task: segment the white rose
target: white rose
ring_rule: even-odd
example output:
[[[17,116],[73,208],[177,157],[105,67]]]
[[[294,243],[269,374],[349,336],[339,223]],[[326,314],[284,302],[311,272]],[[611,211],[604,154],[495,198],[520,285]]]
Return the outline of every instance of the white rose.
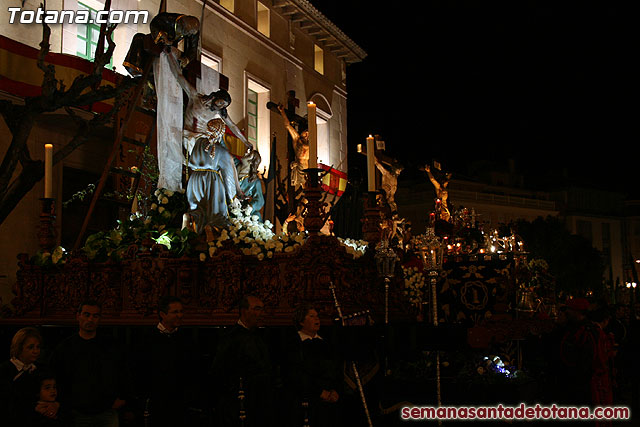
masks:
[[[264,259],[264,255],[265,254],[261,253],[257,255],[257,259],[259,260],[263,260]]]
[[[159,214],[160,213],[164,212],[165,208],[163,207],[159,207],[158,210]]]
[[[167,204],[169,201],[167,197],[163,197],[161,201],[162,204]]]
[[[212,257],[213,257],[214,254],[216,250],[216,247],[215,246],[211,246],[210,248],[209,246],[209,256]]]
[[[166,189],[165,194],[169,197],[173,196],[174,192],[171,190],[167,190]]]
[[[205,261],[206,259],[206,254],[204,253],[200,253],[199,256],[200,261]]]
[[[152,210],[156,210],[158,206],[156,205],[158,204],[153,203],[150,208]]]
[[[267,253],[267,257],[270,258],[274,257],[273,256],[273,252],[272,251],[268,251]]]

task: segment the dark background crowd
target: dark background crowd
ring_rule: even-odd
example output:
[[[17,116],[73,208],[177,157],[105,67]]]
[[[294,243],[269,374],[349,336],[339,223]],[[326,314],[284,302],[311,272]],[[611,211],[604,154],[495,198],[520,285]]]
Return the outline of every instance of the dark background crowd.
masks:
[[[400,372],[399,348],[381,348],[379,344],[392,330],[360,328],[355,334],[344,334],[344,328],[325,327],[320,335],[320,316],[311,304],[296,308],[290,328],[260,328],[266,310],[261,300],[249,295],[240,301],[238,323],[228,328],[183,328],[184,306],[178,297],[164,297],[158,302],[158,325],[129,328],[99,328],[102,308],[97,301],[83,301],[76,314],[77,328],[31,327],[2,332],[10,348],[10,359],[0,364],[0,417],[2,426],[236,426],[365,426],[372,417],[378,426],[401,423],[393,401],[435,406],[434,394],[422,393],[433,388],[433,379],[414,378],[401,383],[398,393],[394,394],[391,371]],[[577,297],[561,307],[552,330],[523,342],[524,359],[538,378],[537,390],[526,403],[586,406],[626,406],[638,410],[639,370],[637,366],[638,321],[633,312],[622,313]],[[443,403],[461,405],[511,403],[526,400],[522,394],[492,396],[491,388],[473,388],[474,373],[451,378],[444,363]],[[361,394],[347,361],[367,359],[371,354],[381,368],[373,380],[364,378],[373,372],[361,363],[364,387]],[[435,336],[417,335],[417,340],[426,345]],[[466,353],[460,345],[450,352]],[[598,427],[611,424],[599,421]]]
[[[301,305],[294,314],[291,328],[277,329],[259,328],[264,314],[264,305],[260,299],[248,295],[240,302],[238,324],[227,328],[181,328],[184,312],[182,301],[175,297],[162,298],[158,307],[158,325],[126,330],[127,337],[118,337],[123,329],[100,329],[101,307],[97,301],[84,301],[77,310],[78,327],[71,331],[66,328],[22,328],[11,338],[10,359],[0,365],[2,426],[175,426],[266,426],[339,425],[337,421],[348,419],[342,413],[351,404],[349,396],[343,392],[340,356],[324,337],[319,336],[320,318],[312,305]],[[277,332],[278,336],[265,336],[270,332]],[[207,342],[208,346],[200,346],[197,342]]]

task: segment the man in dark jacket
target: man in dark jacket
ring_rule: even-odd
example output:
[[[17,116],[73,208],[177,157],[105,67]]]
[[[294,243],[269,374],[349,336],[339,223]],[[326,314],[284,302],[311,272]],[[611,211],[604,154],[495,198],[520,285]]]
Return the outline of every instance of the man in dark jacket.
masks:
[[[62,341],[52,355],[51,366],[55,371],[59,386],[62,407],[68,410],[73,426],[114,427],[119,426],[119,416],[117,411],[125,405],[130,393],[129,377],[123,354],[114,343],[104,337],[98,337],[97,330],[101,316],[101,305],[97,302],[90,299],[81,303],[76,316],[79,327],[78,332]]]

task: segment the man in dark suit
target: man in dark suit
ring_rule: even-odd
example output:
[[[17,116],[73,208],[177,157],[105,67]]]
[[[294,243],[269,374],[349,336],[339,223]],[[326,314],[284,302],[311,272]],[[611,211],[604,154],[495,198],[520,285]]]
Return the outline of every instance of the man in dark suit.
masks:
[[[160,299],[158,306],[159,322],[140,341],[140,348],[137,352],[136,370],[138,387],[149,413],[153,426],[175,426],[186,425],[188,407],[196,406],[199,390],[197,378],[201,377],[202,371],[198,354],[192,341],[181,327],[184,314],[183,304],[179,297],[165,296]]]
[[[258,328],[261,324],[264,313],[264,304],[259,298],[252,296],[245,296],[240,303],[240,316],[237,324],[230,328],[222,338],[213,365],[213,381],[220,385],[220,395],[218,399],[218,417],[220,425],[227,426],[233,426],[240,425],[240,419],[244,416],[244,426],[249,427],[259,426],[264,427],[272,425],[272,367],[268,347]],[[240,400],[239,395],[245,397]]]

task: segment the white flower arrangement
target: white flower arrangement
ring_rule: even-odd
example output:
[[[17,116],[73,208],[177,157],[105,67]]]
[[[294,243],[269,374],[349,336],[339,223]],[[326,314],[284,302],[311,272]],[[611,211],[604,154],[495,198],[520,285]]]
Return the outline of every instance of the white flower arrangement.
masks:
[[[350,254],[356,259],[365,254],[368,246],[368,242],[364,240],[357,240],[346,238],[347,239],[338,238],[339,242],[346,248],[346,252]]]
[[[213,240],[208,243],[208,256],[213,257],[218,249],[222,246],[224,241],[231,240],[235,245],[239,246],[243,254],[249,256],[254,256],[259,260],[273,257],[275,253],[291,253],[295,251],[305,242],[306,234],[302,233],[286,234],[276,234],[272,231],[273,225],[269,220],[260,223],[258,215],[252,215],[252,206],[242,207],[236,198],[229,208],[230,216],[230,225],[226,228]]]
[[[403,267],[405,287],[404,292],[408,298],[411,305],[417,308],[420,308],[424,300],[425,290],[426,292],[425,284],[426,282],[423,273],[416,267]]]

